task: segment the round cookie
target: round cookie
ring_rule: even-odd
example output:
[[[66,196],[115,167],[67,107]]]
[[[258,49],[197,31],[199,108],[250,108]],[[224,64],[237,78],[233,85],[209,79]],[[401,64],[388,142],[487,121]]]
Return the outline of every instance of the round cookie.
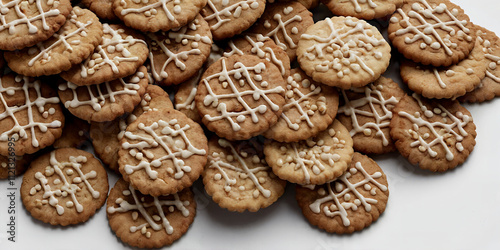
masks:
[[[276,201],[285,192],[286,181],[280,179],[272,173],[271,169],[266,163],[262,147],[255,137],[247,141],[231,142],[215,136],[209,142],[209,152],[208,157],[209,161],[203,173],[203,183],[207,192],[218,205],[231,211],[243,212],[247,210],[251,212],[255,212],[262,208],[268,207]]]
[[[0,155],[0,180],[14,178],[10,176],[18,176],[23,174],[26,170],[33,156],[29,155],[17,156],[11,157]]]
[[[189,188],[184,189],[182,192],[170,195],[156,197],[142,194],[136,190],[133,186],[127,183],[123,179],[119,179],[110,192],[107,204],[107,217],[111,228],[115,233],[117,237],[130,246],[142,248],[160,248],[171,244],[185,234],[192,223],[196,214],[196,202],[193,194]]]
[[[202,9],[200,13],[209,24],[214,40],[220,40],[232,37],[246,30],[252,26],[262,14],[265,10],[266,4],[266,0],[227,0],[223,1],[215,0],[208,0],[207,5]]]
[[[266,60],[250,55],[234,55],[227,58],[223,57],[209,67],[202,76],[195,99],[197,109],[202,116],[202,120],[208,129],[229,140],[244,140],[263,133],[276,123],[285,103],[284,94],[286,85],[278,68]]]
[[[131,29],[119,24],[110,24],[104,23],[102,40],[93,53],[80,64],[74,66],[68,71],[61,73],[62,78],[79,86],[97,84],[125,77],[133,74],[139,67],[143,65],[147,58],[149,51],[143,35]]]
[[[46,40],[38,43],[34,47],[25,48],[19,51],[5,52],[5,58],[10,68],[17,73],[30,76],[53,75],[70,69],[73,65],[78,64],[91,54],[102,39],[102,25],[96,15],[89,10],[76,7],[70,13],[66,22],[56,33]]]
[[[97,85],[78,86],[71,82],[64,82],[59,85],[59,96],[67,109],[74,115],[83,120],[100,122],[113,120],[117,117],[122,115],[127,112],[131,112],[140,101],[148,84],[148,80],[146,76],[147,72],[145,67],[141,66],[136,73],[125,78],[121,78],[109,82],[105,82]]]
[[[267,6],[265,11],[261,17],[250,30],[249,32],[261,34],[266,37],[270,37],[280,47],[287,52],[290,61],[294,61],[296,57],[297,44],[301,36],[309,26],[313,25],[314,23],[311,12],[307,10],[304,6],[297,2],[291,1],[293,2],[274,3]]]
[[[146,32],[166,31],[184,26],[194,19],[203,7],[207,4],[207,0],[193,0],[187,1],[173,0],[145,0],[141,1],[129,0],[114,0],[113,7],[115,15],[124,22],[124,24],[134,29]]]
[[[352,156],[354,152],[353,147],[353,141],[347,129],[336,119],[326,130],[318,134],[314,137],[302,141],[289,143],[282,143],[273,141],[266,143],[264,150],[266,160],[276,175],[282,179],[295,183],[305,185],[311,184],[318,185],[334,180],[345,172],[351,161]]]
[[[390,124],[390,133],[399,152],[413,164],[418,166],[423,169],[442,172],[451,169],[464,162],[472,151],[476,143],[475,141],[476,133],[475,128],[470,112],[456,101],[442,100],[441,101],[427,100],[414,93],[411,97],[407,96],[403,97],[393,110],[394,115]]]
[[[165,32],[151,33],[147,34],[148,38],[148,42],[150,49],[149,58],[151,65],[151,71],[155,81],[159,84],[167,86],[181,83],[189,79],[196,74],[206,60],[209,55],[211,50],[212,38],[208,25],[199,14],[191,23],[178,29]]]
[[[389,64],[391,47],[384,39],[377,29],[366,22],[352,17],[333,17],[320,21],[309,27],[299,40],[297,51],[297,58],[301,68],[316,81],[331,86],[347,89],[353,87],[361,87],[379,78],[382,73],[386,70]]]
[[[62,148],[43,155],[31,163],[30,167],[24,175],[21,190],[21,197],[24,205],[34,218],[53,225],[61,225],[63,226],[85,222],[105,203],[109,186],[106,172],[98,160],[94,158],[92,154],[84,151],[72,148]]]
[[[31,154],[37,151],[53,144],[55,140],[61,136],[64,124],[64,117],[56,91],[46,82],[25,76],[10,73],[5,75],[0,76],[0,155],[9,155],[9,144],[14,143],[15,154],[19,156],[26,154]]]
[[[121,147],[119,151],[119,170],[123,177],[142,193],[154,196],[172,194],[192,185],[202,172],[207,160],[207,140],[201,127],[183,114],[177,110],[165,108],[157,111],[152,111],[145,113],[128,126],[121,141]]]
[[[75,148],[79,148],[84,145],[88,141],[89,137],[90,124],[86,121],[80,119],[70,114],[66,113],[65,116],[65,125],[63,129],[61,137],[55,141],[52,147],[56,149],[59,148],[68,148],[66,147]]]
[[[285,104],[277,123],[268,130],[263,133],[264,137],[283,142],[288,142],[304,140],[314,136],[328,127],[333,121],[336,115],[339,102],[338,92],[334,88],[316,83],[299,68],[291,69],[291,74],[287,78],[287,84],[285,96]]]
[[[381,154],[391,152],[396,150],[394,143],[390,136],[390,130],[389,125],[393,116],[392,111],[394,107],[406,93],[390,78],[380,77],[378,80],[362,88],[353,88],[349,90],[341,90],[343,101],[338,111],[337,118],[348,130],[353,139],[354,149],[359,152],[367,154]]]
[[[376,221],[385,210],[389,195],[387,177],[377,163],[368,157],[359,153],[354,153],[352,161],[347,172],[335,181],[319,186],[296,186],[296,198],[303,214],[310,223],[328,232],[337,234],[352,233],[363,229]]]
[[[50,1],[40,0],[33,1],[11,0],[5,3],[2,0],[0,4],[2,25],[0,25],[0,50],[8,50],[12,51],[18,49],[22,49],[26,47],[30,47],[40,42],[48,39],[56,32],[60,29],[62,25],[66,22],[66,18],[72,9],[71,4],[69,0]]]
[[[426,65],[432,64],[434,66],[448,66],[457,63],[468,56],[475,44],[475,31],[473,25],[469,20],[469,18],[460,7],[447,0],[409,0],[391,16],[388,30],[389,36],[393,46],[408,59]]]
[[[400,73],[403,80],[412,91],[427,98],[434,98],[439,99],[443,98],[450,99],[454,99],[467,93],[473,90],[480,84],[481,80],[485,77],[485,73],[488,66],[488,61],[485,57],[480,39],[476,39],[476,45],[467,58],[453,65],[446,67],[423,66],[409,60],[403,60],[400,67]]]
[[[114,14],[113,7],[113,0],[81,0],[80,3],[87,7],[89,9],[96,14],[99,18],[113,21],[118,20],[118,17]]]
[[[328,7],[331,12],[336,15],[347,16],[351,16],[362,19],[369,20],[378,18],[382,18],[395,12],[396,8],[401,6],[404,2],[404,0],[322,0],[321,2]]]

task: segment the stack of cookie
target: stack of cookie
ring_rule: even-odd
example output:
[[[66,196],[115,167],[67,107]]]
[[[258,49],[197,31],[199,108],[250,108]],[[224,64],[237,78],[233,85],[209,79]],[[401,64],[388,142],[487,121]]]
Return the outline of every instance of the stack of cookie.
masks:
[[[170,245],[187,231],[196,214],[196,202],[190,188],[201,175],[207,192],[219,206],[231,211],[257,211],[274,203],[284,193],[287,182],[296,184],[296,198],[305,217],[313,224],[329,232],[352,233],[369,225],[384,212],[389,196],[387,177],[377,163],[364,154],[383,154],[397,150],[413,164],[432,171],[446,171],[464,162],[474,147],[476,133],[471,114],[458,101],[481,102],[499,95],[499,41],[494,33],[471,23],[461,8],[447,0],[378,0],[356,1],[327,0],[321,1],[337,16],[316,22],[308,9],[318,6],[318,1],[210,0],[121,0],[83,1],[73,8],[68,0],[23,2],[2,0],[1,6],[0,53],[0,162],[0,177],[4,179],[9,155],[15,154],[19,175],[31,163],[23,178],[22,197],[25,206],[35,218],[54,225],[78,224],[87,220],[105,203],[109,188],[105,166],[121,177],[109,194],[106,211],[111,228],[122,241],[133,246],[152,248]],[[383,76],[391,61],[391,46],[378,29],[366,20],[389,20],[388,31],[391,43],[401,54],[401,76],[412,92],[407,94],[396,82]],[[103,165],[91,154],[76,148],[92,149]],[[30,10],[31,16],[16,12],[18,8]]]

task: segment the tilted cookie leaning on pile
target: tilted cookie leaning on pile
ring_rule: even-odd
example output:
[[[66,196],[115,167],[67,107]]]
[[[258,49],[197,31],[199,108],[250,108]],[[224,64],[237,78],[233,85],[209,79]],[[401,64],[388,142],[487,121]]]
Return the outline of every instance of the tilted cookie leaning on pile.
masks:
[[[473,24],[461,8],[447,0],[369,1],[323,0],[323,4],[338,16],[314,22],[309,8],[317,6],[318,1],[208,0],[159,0],[141,1],[117,0],[83,1],[73,7],[68,0],[48,1],[0,0],[0,167],[0,178],[6,179],[10,141],[15,140],[16,174],[24,173],[21,191],[24,205],[34,218],[50,224],[63,226],[85,222],[104,204],[109,189],[105,167],[122,177],[109,192],[106,211],[110,227],[123,242],[135,247],[156,248],[171,244],[187,231],[196,214],[196,202],[190,188],[201,176],[206,191],[218,205],[230,211],[257,211],[273,204],[283,195],[287,182],[295,183],[297,202],[307,220],[325,231],[343,234],[361,230],[376,220],[385,209],[389,195],[387,177],[377,163],[364,154],[382,154],[397,150],[413,164],[432,171],[446,171],[463,163],[475,147],[476,132],[471,113],[458,102],[482,102],[500,95],[500,40],[493,32]],[[382,76],[391,61],[391,44],[401,55],[401,77],[411,91],[407,93],[391,79]],[[389,41],[366,19],[375,19],[387,23]],[[79,149],[91,145],[104,166],[91,154]]]

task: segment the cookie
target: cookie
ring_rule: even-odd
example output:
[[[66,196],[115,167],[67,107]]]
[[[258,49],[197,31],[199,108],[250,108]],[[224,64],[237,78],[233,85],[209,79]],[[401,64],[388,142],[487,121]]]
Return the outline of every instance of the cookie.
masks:
[[[302,69],[316,81],[331,86],[347,89],[353,87],[361,87],[379,78],[382,73],[386,70],[389,64],[391,47],[384,39],[379,31],[373,26],[362,20],[352,17],[333,17],[320,21],[309,27],[299,40],[297,51],[297,59]]]
[[[193,0],[187,1],[173,0],[146,0],[142,1],[126,0],[113,0],[113,7],[115,15],[124,22],[124,24],[134,29],[146,32],[166,31],[184,26],[194,19],[203,7],[207,4],[207,0]]]
[[[487,68],[485,77],[473,91],[467,93],[458,99],[462,102],[482,102],[493,99],[495,97],[500,95],[500,39],[492,32],[482,27],[475,25],[478,30],[477,38],[482,44],[483,51],[485,54]]]
[[[485,73],[488,66],[488,62],[483,51],[483,46],[477,38],[476,44],[474,48],[470,53],[467,58],[453,65],[446,67],[438,67],[420,65],[412,61],[405,60],[401,63],[400,70],[401,77],[411,90],[427,98],[431,98],[440,99],[444,98],[449,99],[454,99],[467,93],[475,89],[480,84],[481,80],[485,77]]]
[[[368,157],[359,153],[354,153],[352,161],[347,172],[335,181],[319,186],[296,186],[296,198],[303,214],[310,223],[328,232],[340,234],[349,233],[361,230],[375,222],[385,210],[389,195],[387,177],[377,163]]]
[[[146,68],[142,65],[136,73],[125,78],[121,78],[109,82],[105,82],[97,85],[79,86],[71,82],[65,81],[59,85],[59,96],[67,109],[74,115],[83,120],[100,122],[113,120],[117,117],[122,115],[127,112],[131,112],[140,102],[148,83]]]
[[[60,137],[63,129],[65,119],[60,105],[60,101],[55,90],[51,88],[47,82],[25,76],[10,73],[5,75],[0,76],[0,155],[9,156],[9,143],[14,142],[15,154],[19,156],[26,154],[31,154],[52,144]]]
[[[369,20],[378,18],[382,18],[395,12],[396,8],[401,6],[404,2],[404,0],[322,0],[321,2],[328,7],[331,12],[336,15],[347,16],[352,16],[361,19]]]
[[[62,132],[62,136],[54,142],[52,146],[56,149],[61,148],[79,148],[87,143],[89,138],[90,125],[89,122],[80,119],[70,114],[65,113],[65,125]]]
[[[114,14],[113,7],[113,0],[81,0],[80,3],[87,7],[90,10],[96,14],[99,18],[113,21],[118,20],[118,17]]]
[[[192,223],[196,214],[196,202],[193,194],[190,189],[184,189],[182,192],[170,195],[156,197],[142,194],[136,190],[133,186],[127,183],[123,179],[119,179],[110,192],[107,204],[107,216],[111,229],[115,232],[116,236],[125,243],[134,247],[145,248],[159,248],[171,244],[185,234]]]
[[[195,98],[196,106],[202,117],[203,122],[209,130],[215,132],[219,137],[223,137],[229,140],[244,140],[260,134],[276,123],[285,103],[284,94],[286,85],[278,68],[266,60],[250,55],[234,55],[227,58],[223,57],[207,69],[203,75]]]
[[[35,46],[26,48],[21,51],[5,52],[5,58],[10,68],[17,73],[30,76],[53,75],[70,69],[73,65],[78,64],[92,53],[102,39],[102,25],[96,15],[89,10],[76,7],[70,13],[66,22],[59,30],[47,40],[39,42]]]
[[[342,98],[341,105],[338,110],[337,119],[346,127],[353,139],[354,149],[359,152],[367,154],[381,154],[391,152],[396,150],[394,143],[390,136],[390,130],[389,125],[393,116],[392,111],[394,107],[406,93],[390,78],[380,77],[378,80],[362,88],[353,88],[349,90],[341,90]]]
[[[251,34],[247,33],[235,38],[228,42],[229,51],[224,53],[224,57],[228,57],[234,54],[241,55],[248,54],[256,56],[262,59],[265,59],[274,64],[280,71],[283,77],[289,76],[290,72],[290,61],[287,55],[284,50],[279,47],[269,38],[263,36],[259,34]]]
[[[277,45],[287,52],[290,61],[294,61],[296,57],[297,44],[301,36],[309,26],[313,25],[314,23],[311,12],[307,10],[304,6],[297,2],[290,2],[269,4],[261,17],[250,30],[250,32],[261,34],[274,40]]]
[[[29,155],[17,156],[6,156],[0,155],[0,180],[5,179],[14,178],[11,176],[18,176],[23,174],[26,170],[33,156]]]
[[[457,63],[468,56],[475,44],[475,31],[473,25],[469,20],[469,18],[460,7],[447,0],[409,0],[391,16],[388,29],[389,37],[394,47],[407,58],[413,61],[426,65],[432,64],[434,66],[448,66]]]
[[[23,180],[20,191],[22,200],[25,207],[35,219],[54,225],[59,225],[63,226],[82,223],[88,220],[105,202],[109,188],[107,173],[98,160],[94,158],[92,154],[84,151],[72,148],[62,148],[43,155],[31,163],[30,167],[23,176]]]
[[[98,84],[132,75],[146,61],[149,51],[143,35],[131,29],[119,24],[110,24],[104,23],[102,40],[90,56],[80,64],[74,66],[68,71],[62,73],[61,77],[66,80],[80,86],[87,85]]]
[[[72,9],[71,4],[69,0],[50,1],[44,1],[40,0],[34,1],[13,0],[5,2],[3,0],[0,4],[1,12],[0,17],[1,21],[0,30],[0,50],[8,50],[12,51],[18,49],[22,49],[26,47],[30,47],[40,42],[48,39],[56,32],[60,29],[62,25],[66,22],[66,18]]]
[[[199,125],[188,118],[182,113],[173,109],[161,109],[157,111],[150,111],[139,116],[137,120],[128,125],[121,142],[121,147],[119,151],[119,170],[123,177],[142,193],[155,196],[172,194],[190,186],[200,175],[207,161],[207,140],[202,129]]]
[[[347,129],[336,119],[327,129],[313,137],[299,142],[285,143],[273,141],[266,143],[264,150],[266,160],[276,175],[282,179],[295,183],[305,185],[312,184],[317,185],[332,181],[343,174],[349,165],[354,152],[353,147],[353,141]]]
[[[454,168],[465,161],[474,148],[476,134],[475,127],[470,112],[456,101],[442,100],[438,101],[434,100],[427,100],[414,93],[411,97],[407,96],[403,97],[393,110],[394,115],[390,124],[390,133],[399,152],[411,163],[418,166],[423,169],[442,172]]]
[[[223,1],[215,0],[208,0],[207,5],[202,9],[200,13],[209,24],[211,32],[213,35],[214,40],[220,40],[232,37],[246,30],[252,26],[262,14],[265,10],[266,4],[266,0],[227,0]]]
[[[149,58],[151,65],[152,74],[155,80],[158,84],[167,86],[181,83],[187,80],[196,74],[206,60],[209,55],[211,50],[212,38],[208,25],[199,14],[196,19],[181,28],[167,32],[148,33],[148,42],[150,49]]]
[[[285,104],[277,123],[268,130],[263,133],[264,137],[283,142],[289,142],[303,140],[314,136],[328,127],[333,121],[336,115],[339,102],[338,92],[334,88],[322,85],[315,82],[310,78],[299,68],[291,69],[291,74],[287,78],[287,84],[285,96]]]
[[[208,155],[209,161],[203,173],[203,181],[206,191],[218,205],[231,211],[243,212],[247,210],[251,212],[255,212],[262,208],[268,207],[276,201],[285,191],[286,182],[280,179],[272,173],[271,169],[267,164],[263,152],[261,143],[255,138],[247,141],[231,142],[215,136],[209,142],[209,151]]]

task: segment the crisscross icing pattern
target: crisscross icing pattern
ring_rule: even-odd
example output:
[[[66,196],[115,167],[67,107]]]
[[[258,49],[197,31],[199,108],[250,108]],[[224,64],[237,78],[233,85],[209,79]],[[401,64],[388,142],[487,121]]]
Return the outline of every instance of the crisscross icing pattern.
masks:
[[[233,19],[227,17],[239,18],[242,12],[251,9],[257,9],[259,6],[259,2],[256,0],[247,0],[237,1],[231,5],[229,0],[208,0],[207,7],[214,13],[203,17],[208,22],[215,19],[216,23],[210,26],[212,30],[217,29],[225,23],[229,22]],[[222,9],[217,8],[220,3]]]
[[[158,14],[158,10],[163,10],[167,18],[171,21],[175,20],[174,14],[177,15],[181,14],[182,9],[181,8],[181,0],[159,0],[155,1],[145,0],[130,0],[135,4],[142,5],[142,7],[136,8],[128,7],[127,0],[121,0],[120,4],[123,8],[120,14],[124,16],[131,13],[134,14],[142,14],[146,17],[154,17]]]
[[[487,39],[485,39],[480,35],[478,35],[478,40],[479,38],[483,46],[483,52],[485,53],[485,57],[490,61],[487,68],[486,75],[489,79],[490,78],[497,83],[500,83],[500,75],[495,75],[499,73],[496,73],[500,67],[500,56],[497,56],[498,52],[496,51],[500,50],[500,46],[492,44],[492,42]]]
[[[0,120],[7,119],[12,119],[14,124],[12,128],[4,132],[0,136],[0,141],[7,141],[11,137],[18,139],[28,139],[28,130],[31,134],[32,146],[37,148],[40,144],[36,138],[36,129],[40,129],[40,132],[45,133],[50,128],[58,128],[62,126],[61,121],[56,120],[47,123],[45,122],[36,121],[33,113],[38,111],[46,120],[49,116],[55,114],[56,110],[53,108],[46,109],[45,105],[50,104],[58,104],[60,101],[58,97],[52,97],[46,98],[41,95],[41,85],[40,81],[36,80],[32,82],[29,77],[18,75],[15,78],[16,86],[5,87],[0,76],[0,98],[1,104],[5,110],[4,112],[0,114]],[[25,103],[23,105],[9,107],[7,101],[10,96],[14,95],[18,91],[23,91],[25,99]],[[26,111],[28,118],[26,124],[21,124],[15,114]],[[36,95],[35,99],[30,98],[30,92],[32,92],[35,91]]]
[[[43,22],[42,23],[42,27],[45,31],[51,29],[47,23],[46,18],[54,16],[58,16],[61,12],[57,9],[51,9],[48,11],[43,11],[42,3],[45,3],[49,6],[56,6],[60,2],[56,0],[37,0],[31,1],[17,0],[13,0],[6,3],[0,2],[0,32],[4,30],[8,29],[9,34],[16,34],[16,27],[20,25],[26,25],[30,34],[38,33],[38,26],[32,23],[39,21]],[[27,7],[23,5],[30,5],[34,3],[36,6],[38,14],[31,16],[27,16],[23,10]],[[7,21],[7,16],[11,11],[15,12],[18,18],[13,20]]]
[[[283,17],[281,13],[277,13],[272,17],[278,24],[274,28],[268,32],[264,34],[264,36],[272,38],[276,44],[284,50],[288,48],[294,49],[298,46],[293,40],[287,30],[287,25],[293,25],[294,22],[300,23],[302,21],[302,17],[299,15],[294,15],[293,17],[289,18],[285,21],[283,21]],[[283,8],[283,14],[286,18],[293,10],[293,7],[289,6]],[[263,25],[265,29],[269,29],[274,26],[267,20],[265,20]],[[291,30],[291,34],[298,34],[299,30],[295,25]],[[279,34],[283,35],[284,41],[280,40]]]
[[[351,2],[354,7],[356,12],[362,12],[362,7],[361,9],[360,3],[364,3],[365,4],[372,8],[376,8],[378,5],[371,0],[341,0],[340,3],[349,2]]]
[[[382,172],[377,172],[370,174],[365,170],[360,162],[356,162],[349,170],[335,181],[325,184],[324,187],[318,189],[318,194],[324,197],[318,199],[308,206],[315,213],[320,213],[322,212],[327,216],[331,217],[340,216],[344,226],[350,226],[350,222],[347,210],[357,211],[359,206],[363,206],[366,212],[370,212],[372,208],[370,204],[378,204],[377,199],[366,197],[356,189],[363,189],[370,192],[374,197],[377,193],[378,189],[384,192],[388,190],[387,186],[380,183],[376,180],[382,177]],[[351,183],[349,179],[360,172],[364,178],[356,183]],[[331,201],[331,205],[325,205],[321,208],[323,204]],[[342,203],[340,199],[343,199]]]

